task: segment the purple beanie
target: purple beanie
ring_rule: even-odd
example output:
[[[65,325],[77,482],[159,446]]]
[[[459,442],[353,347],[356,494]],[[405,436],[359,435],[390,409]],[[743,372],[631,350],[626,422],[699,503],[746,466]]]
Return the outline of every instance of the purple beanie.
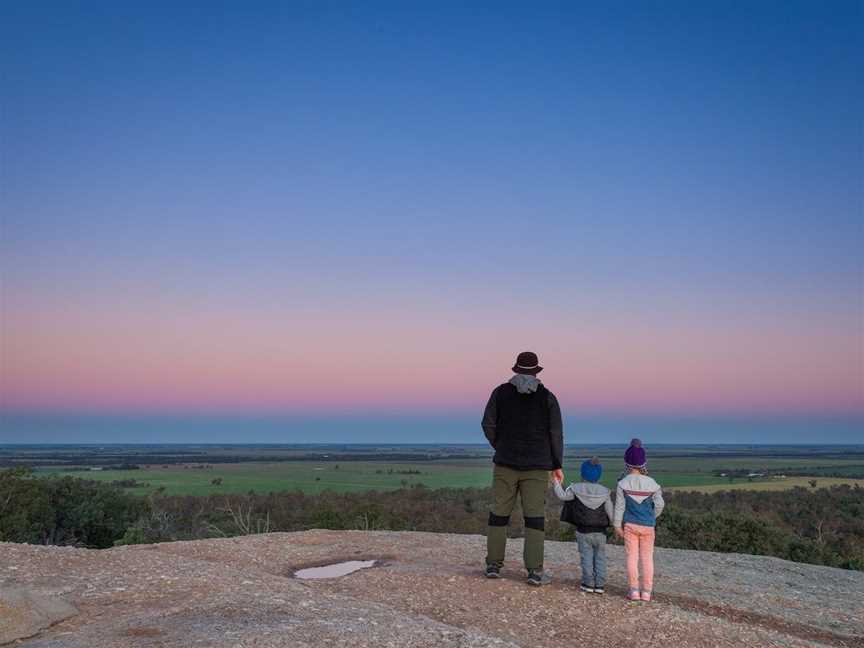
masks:
[[[646,453],[641,442],[638,438],[631,439],[630,447],[626,450],[624,459],[627,466],[634,468],[643,468],[646,464]]]

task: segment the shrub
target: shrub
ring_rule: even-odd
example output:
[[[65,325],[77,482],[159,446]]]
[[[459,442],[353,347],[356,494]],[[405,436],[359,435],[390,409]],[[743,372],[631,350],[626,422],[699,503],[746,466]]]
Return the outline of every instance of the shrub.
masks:
[[[124,493],[119,489],[104,483],[70,477],[54,478],[36,478],[26,469],[0,470],[0,536],[0,540],[26,543],[72,545],[99,548],[109,547],[125,534],[126,530],[145,513],[148,507],[147,501]]]

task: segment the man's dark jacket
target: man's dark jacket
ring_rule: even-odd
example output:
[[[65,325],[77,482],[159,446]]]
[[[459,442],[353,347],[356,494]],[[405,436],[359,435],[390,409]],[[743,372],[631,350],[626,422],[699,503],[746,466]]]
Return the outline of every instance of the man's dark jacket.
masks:
[[[493,390],[485,410],[482,425],[485,435],[495,450],[493,463],[522,470],[553,470],[562,468],[563,442],[563,426],[559,404],[555,396],[541,384],[534,393],[520,393],[512,383],[504,383]]]

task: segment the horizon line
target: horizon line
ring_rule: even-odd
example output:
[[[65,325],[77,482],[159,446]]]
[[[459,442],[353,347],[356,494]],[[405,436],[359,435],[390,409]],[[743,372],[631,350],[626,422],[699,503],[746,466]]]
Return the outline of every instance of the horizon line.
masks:
[[[20,408],[0,408],[0,418],[7,416],[51,416],[114,417],[180,417],[209,419],[216,418],[234,419],[265,418],[295,418],[317,420],[361,418],[429,418],[473,416],[482,409],[482,405],[475,409],[463,407],[431,410],[417,409],[364,409],[349,411],[338,409],[325,412],[316,412],[304,410],[224,410],[206,411],[201,409],[155,410],[127,409],[56,408],[48,409]],[[822,410],[803,411],[773,410],[647,410],[569,409],[562,406],[562,412],[565,416],[582,417],[615,417],[628,418],[639,417],[662,418],[767,418],[780,419],[839,418],[864,419],[864,410],[850,410],[846,409],[834,411]]]
[[[383,447],[470,447],[489,448],[489,444],[480,442],[474,443],[457,442],[449,443],[395,443],[368,441],[364,442],[277,443],[273,442],[258,442],[236,443],[232,442],[216,443],[190,442],[164,442],[158,443],[136,442],[119,443],[115,442],[103,443],[90,442],[72,443],[0,443],[0,448],[13,446],[20,447],[42,446],[49,447],[83,447],[87,446],[110,447],[123,447],[138,446],[143,447],[158,446],[215,447]],[[650,447],[713,447],[717,446],[738,447],[827,447],[864,448],[864,443],[808,443],[804,442],[774,443],[722,442],[695,442],[691,443],[655,442]],[[613,443],[601,443],[570,444],[570,448],[591,447],[627,447],[629,442]]]

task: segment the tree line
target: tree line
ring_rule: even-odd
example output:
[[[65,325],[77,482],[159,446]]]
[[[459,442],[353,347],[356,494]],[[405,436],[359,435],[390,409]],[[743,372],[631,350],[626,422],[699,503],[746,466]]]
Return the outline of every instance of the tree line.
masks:
[[[155,494],[146,498],[134,496],[113,485],[74,477],[36,478],[24,467],[0,472],[0,541],[57,544],[104,548],[120,544],[134,544],[230,536],[273,531],[296,531],[314,528],[445,532],[484,534],[487,514],[492,502],[491,488],[430,489],[421,485],[388,491],[307,494],[299,491],[193,496]],[[785,491],[723,491],[709,494],[683,491],[666,492],[667,509],[658,520],[657,545],[665,547],[774,556],[800,562],[864,571],[864,487],[843,485],[817,489],[796,488]],[[546,507],[546,534],[549,539],[572,540],[573,528],[559,521],[560,503],[550,495]],[[511,535],[521,535],[521,511],[517,509],[511,517]]]

